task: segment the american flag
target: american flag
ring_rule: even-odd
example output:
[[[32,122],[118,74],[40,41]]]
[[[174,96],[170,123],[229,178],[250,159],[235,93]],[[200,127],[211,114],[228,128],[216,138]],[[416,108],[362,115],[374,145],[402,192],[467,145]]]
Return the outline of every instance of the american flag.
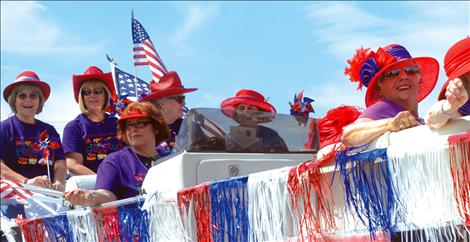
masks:
[[[168,72],[163,62],[156,51],[147,33],[143,27],[136,19],[132,18],[132,32],[133,40],[134,48],[133,46],[134,56],[134,66],[145,65],[149,65],[153,78],[157,83],[161,77]]]
[[[138,98],[142,93],[146,93],[149,92],[149,84],[139,78],[135,79],[135,76],[134,76],[123,71],[115,67],[114,68],[116,88],[118,93],[119,98],[125,96],[130,97],[134,97]]]
[[[16,200],[18,202],[23,202],[27,200],[33,196],[33,193],[25,188],[19,183],[15,181],[8,179],[4,178],[0,180],[1,199],[9,200],[12,199]]]

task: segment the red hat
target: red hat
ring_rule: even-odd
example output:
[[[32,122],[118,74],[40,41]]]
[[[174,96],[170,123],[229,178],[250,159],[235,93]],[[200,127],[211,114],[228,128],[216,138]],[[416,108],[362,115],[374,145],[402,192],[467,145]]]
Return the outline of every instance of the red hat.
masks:
[[[82,75],[73,75],[73,82],[74,96],[76,101],[78,102],[79,90],[84,81],[95,79],[93,80],[99,80],[103,82],[111,93],[114,93],[115,91],[113,80],[111,72],[103,73],[103,71],[99,68],[95,66],[89,66]]]
[[[150,115],[146,113],[140,111],[142,110],[137,109],[133,109],[130,113],[126,114],[121,114],[119,118],[118,122],[120,122],[127,119],[136,118],[152,118],[151,115]]]
[[[184,88],[178,75],[175,71],[170,71],[162,76],[158,82],[155,82],[153,79],[150,83],[150,92],[145,95],[146,96],[141,97],[139,101],[149,101],[165,97],[180,95],[186,93],[192,92],[198,90],[197,88]]]
[[[16,79],[4,89],[3,94],[4,99],[8,102],[8,97],[15,86],[19,84],[32,84],[37,86],[40,88],[45,99],[45,102],[48,98],[50,94],[50,86],[45,82],[41,81],[36,73],[32,71],[24,71],[16,77]]]
[[[461,76],[466,73],[470,71],[470,37],[468,36],[454,44],[447,52],[444,59],[444,68],[448,79],[442,88],[438,97],[438,101],[439,100],[445,99],[445,92],[449,81]]]
[[[261,109],[261,111],[271,113],[276,113],[276,109],[271,104],[267,102],[263,95],[253,90],[241,89],[236,93],[234,97],[228,98],[221,102],[220,106],[224,114],[229,117],[232,118],[233,113],[234,112],[230,111],[236,109],[237,105],[242,104],[254,105]],[[262,122],[268,122],[275,117],[271,117]]]
[[[391,44],[378,49],[376,52],[370,51],[370,48],[358,48],[353,58],[347,61],[350,66],[345,68],[345,75],[348,75],[352,82],[359,82],[358,90],[362,88],[362,86],[366,86],[367,88],[365,99],[366,108],[370,106],[381,99],[380,94],[378,93],[376,88],[379,77],[387,70],[389,70],[403,62],[416,63],[420,71],[421,79],[417,96],[418,102],[428,96],[433,89],[437,81],[439,70],[439,65],[436,59],[429,57],[417,57],[413,58],[406,49],[405,47],[395,44]]]

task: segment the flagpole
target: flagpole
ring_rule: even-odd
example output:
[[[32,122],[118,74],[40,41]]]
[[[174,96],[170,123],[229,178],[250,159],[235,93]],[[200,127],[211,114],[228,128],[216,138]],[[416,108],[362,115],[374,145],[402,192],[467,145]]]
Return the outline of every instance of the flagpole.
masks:
[[[111,58],[107,53],[106,55],[107,59],[110,65],[110,67],[112,75],[113,80],[116,90],[116,92],[118,96],[118,98],[120,98],[119,93],[117,90],[118,85],[115,72],[115,67],[117,64],[114,60],[114,58]]]
[[[137,80],[138,76],[137,75],[137,68],[135,64],[135,59],[134,62],[134,87],[135,91],[136,101],[138,101],[139,96],[137,90],[137,82],[138,84]],[[134,14],[132,9],[131,12],[131,23],[134,21],[132,21],[134,18]],[[134,48],[134,44],[132,40],[133,45],[132,48]],[[132,29],[132,26],[131,27]]]

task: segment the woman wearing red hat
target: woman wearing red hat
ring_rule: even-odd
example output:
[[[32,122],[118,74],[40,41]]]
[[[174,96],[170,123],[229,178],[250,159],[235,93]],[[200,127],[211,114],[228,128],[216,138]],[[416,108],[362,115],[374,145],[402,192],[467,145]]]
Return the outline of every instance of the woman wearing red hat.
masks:
[[[107,156],[98,169],[95,190],[87,190],[79,189],[65,193],[65,199],[76,205],[89,205],[94,206],[106,202],[132,197],[139,195],[144,178],[152,164],[159,156],[155,148],[157,144],[165,140],[169,137],[169,131],[162,115],[161,112],[149,103],[142,103],[134,102],[127,107],[120,116],[118,123],[119,135],[129,146]]]
[[[226,146],[228,151],[269,152],[287,152],[288,150],[287,146],[282,138],[272,129],[260,125],[260,123],[266,123],[272,121],[277,110],[269,103],[265,99],[263,95],[256,91],[245,89],[240,89],[235,95],[222,101],[220,106],[224,114],[237,122],[240,126],[231,128],[230,137],[226,139]]]
[[[370,142],[389,130],[395,132],[424,123],[418,115],[418,103],[426,97],[431,92],[435,85],[437,80],[439,68],[438,62],[433,58],[429,57],[417,57],[413,58],[403,46],[392,44],[379,49],[375,52],[363,48],[358,49],[354,57],[347,62],[351,65],[345,69],[345,74],[349,76],[350,80],[354,82],[359,82],[359,89],[363,86],[367,86],[365,101],[367,109],[363,112],[355,122],[345,127],[342,137],[342,142],[348,146],[359,146]]]
[[[73,75],[73,84],[74,96],[80,107],[81,114],[67,124],[64,129],[63,144],[68,168],[71,173],[75,175],[88,175],[95,174],[100,164],[107,155],[122,148],[123,144],[119,140],[117,136],[116,118],[108,115],[105,111],[109,106],[112,95],[115,91],[111,72],[105,73],[96,66],[91,66],[81,75]]]
[[[447,52],[444,61],[444,67],[446,74],[449,78],[443,86],[440,92],[438,99],[439,101],[430,108],[425,117],[426,124],[433,128],[439,128],[446,124],[449,119],[464,116],[470,115],[470,101],[469,97],[470,93],[470,37],[467,36],[453,45]]]
[[[66,177],[66,170],[65,159],[59,135],[54,127],[35,118],[35,115],[41,112],[44,104],[50,94],[50,87],[47,83],[40,80],[36,73],[29,71],[25,71],[18,75],[15,81],[7,86],[3,92],[3,97],[8,103],[14,115],[5,120],[0,123],[0,144],[1,142],[0,155],[1,178],[7,178],[19,182],[53,189],[63,190]],[[6,211],[8,217],[17,216]]]
[[[184,94],[198,90],[195,88],[184,88],[178,75],[175,71],[170,71],[161,77],[157,83],[153,79],[150,83],[150,92],[146,95],[140,98],[141,102],[149,101],[162,112],[165,121],[169,126],[171,137],[165,142],[172,147],[175,145],[175,137],[178,135],[185,109],[185,98]],[[158,148],[161,149],[162,145]]]

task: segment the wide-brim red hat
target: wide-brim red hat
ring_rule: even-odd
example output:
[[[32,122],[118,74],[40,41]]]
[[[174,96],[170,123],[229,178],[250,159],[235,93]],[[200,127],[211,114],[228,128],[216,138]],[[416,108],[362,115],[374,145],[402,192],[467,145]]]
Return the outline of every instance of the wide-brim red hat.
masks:
[[[438,101],[446,98],[445,95],[446,89],[450,81],[465,74],[465,73],[470,72],[470,37],[468,36],[454,44],[447,52],[444,59],[444,69],[448,78],[441,90],[438,97]]]
[[[345,70],[345,74],[348,75],[351,81],[360,83],[358,89],[365,85],[367,88],[365,99],[366,108],[381,100],[380,94],[378,92],[376,87],[380,76],[387,71],[393,70],[395,66],[400,66],[405,62],[410,62],[410,65],[418,65],[421,77],[417,97],[419,103],[421,101],[430,94],[436,84],[439,72],[439,64],[436,59],[429,57],[412,57],[404,46],[392,44],[380,48],[375,52],[363,48],[357,49],[355,54],[352,58],[348,60],[349,66]]]
[[[381,69],[371,81],[367,89],[365,98],[366,108],[381,100],[380,94],[377,91],[376,87],[378,83],[379,78],[384,72],[392,70],[394,66],[398,66],[400,63],[407,62],[413,63],[412,65],[417,65],[420,71],[421,79],[419,86],[417,98],[418,102],[422,101],[424,99],[431,93],[435,86],[437,82],[439,70],[439,65],[436,59],[429,57],[415,57],[417,58],[404,59],[387,66]]]
[[[22,84],[30,84],[38,86],[41,90],[44,97],[45,101],[47,100],[50,94],[50,86],[45,82],[41,81],[36,73],[32,71],[24,71],[17,76],[15,80],[11,83],[4,89],[3,94],[4,99],[8,102],[8,98],[11,92],[15,86]]]
[[[150,91],[146,96],[141,97],[139,101],[149,101],[166,97],[172,96],[176,96],[191,92],[198,90],[197,88],[185,88],[182,84],[178,74],[174,71],[170,71],[161,77],[157,83],[153,79],[150,83]]]
[[[104,73],[101,69],[95,66],[91,66],[86,69],[84,73],[80,75],[73,75],[73,87],[75,100],[78,102],[78,100],[80,88],[83,83],[84,82],[88,80],[98,80],[103,82],[111,93],[111,94],[115,93],[115,89],[112,74],[111,72]]]
[[[224,114],[229,117],[233,119],[233,110],[236,109],[237,105],[242,104],[252,105],[258,107],[261,111],[269,113],[276,113],[274,106],[267,102],[263,95],[253,90],[241,89],[236,93],[234,97],[227,98],[221,102],[220,106]],[[275,117],[271,117],[261,122],[267,122],[271,121]]]

